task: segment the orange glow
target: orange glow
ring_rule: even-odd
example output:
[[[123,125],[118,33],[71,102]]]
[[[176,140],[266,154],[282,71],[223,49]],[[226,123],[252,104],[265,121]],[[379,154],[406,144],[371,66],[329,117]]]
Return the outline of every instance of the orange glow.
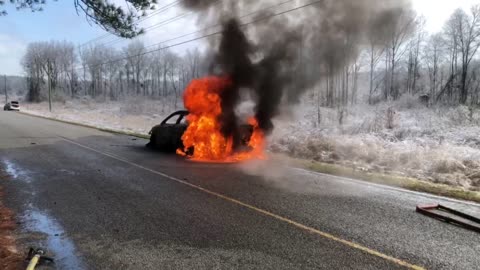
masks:
[[[186,89],[184,93],[184,104],[189,113],[187,120],[189,124],[182,137],[184,149],[178,149],[177,154],[185,156],[190,148],[194,148],[193,155],[189,156],[190,160],[206,162],[234,162],[252,159],[265,159],[264,149],[265,143],[263,132],[259,129],[257,120],[252,116],[247,122],[254,128],[248,144],[249,151],[234,152],[233,145],[233,138],[224,136],[221,131],[221,124],[218,119],[222,112],[220,93],[230,86],[231,82],[228,77],[211,76],[193,80]]]

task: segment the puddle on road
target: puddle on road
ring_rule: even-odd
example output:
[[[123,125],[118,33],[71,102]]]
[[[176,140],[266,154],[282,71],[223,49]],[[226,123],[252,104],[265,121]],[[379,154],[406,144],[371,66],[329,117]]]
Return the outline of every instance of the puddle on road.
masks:
[[[20,174],[18,169],[17,168],[13,163],[8,160],[4,160],[6,159],[2,160],[5,166],[5,170],[7,174],[11,176],[13,179],[17,179],[18,178]]]
[[[74,270],[81,269],[86,269],[82,261],[77,256],[76,250],[72,240],[66,237],[63,229],[57,221],[46,214],[36,210],[28,210],[24,216],[25,222],[27,226],[27,230],[33,232],[39,232],[46,235],[45,246],[48,255],[54,257],[55,263],[55,268],[60,269],[70,269]]]
[[[28,172],[24,170],[23,170],[14,163],[7,159],[2,159],[3,166],[5,171],[12,179],[17,180],[21,180],[26,182],[29,183],[31,182],[31,178],[28,176]]]
[[[27,209],[21,217],[22,220],[25,225],[25,230],[29,233],[39,233],[45,236],[45,239],[38,243],[34,244],[45,249],[48,256],[54,257],[55,263],[52,269],[70,269],[74,270],[81,269],[86,269],[83,262],[77,257],[75,247],[71,239],[65,236],[65,233],[61,225],[53,218],[43,212],[35,209],[35,208],[30,201],[27,205]],[[18,180],[29,184],[22,189],[27,192],[32,196],[36,195],[31,186],[32,180],[30,176],[31,172],[23,169],[12,161],[2,157],[0,160],[0,168],[3,167],[4,172],[13,180]]]

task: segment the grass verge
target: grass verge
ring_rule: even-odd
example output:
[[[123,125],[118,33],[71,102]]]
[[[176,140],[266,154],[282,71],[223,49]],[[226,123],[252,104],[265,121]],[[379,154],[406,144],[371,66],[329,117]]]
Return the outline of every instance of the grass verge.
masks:
[[[74,125],[79,126],[96,129],[102,131],[110,133],[119,134],[137,137],[147,139],[151,138],[150,137],[149,135],[134,132],[119,130],[107,128],[100,127],[92,125],[82,123],[78,122],[61,119],[39,115],[32,113],[23,111],[19,111],[18,113],[50,120],[52,120],[60,122]]]
[[[297,167],[317,172],[338,176],[356,179],[379,184],[383,184],[391,186],[398,187],[410,190],[428,193],[447,197],[480,203],[480,192],[472,191],[457,187],[441,184],[433,183],[413,178],[391,174],[386,174],[371,172],[367,172],[335,164],[324,163],[320,162],[287,157],[282,157],[287,159],[292,164]]]

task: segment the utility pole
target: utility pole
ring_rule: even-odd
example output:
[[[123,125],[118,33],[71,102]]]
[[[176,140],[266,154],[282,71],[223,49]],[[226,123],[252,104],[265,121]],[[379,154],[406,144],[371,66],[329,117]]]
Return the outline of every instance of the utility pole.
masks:
[[[52,110],[51,97],[51,77],[52,69],[50,63],[51,62],[47,62],[48,67],[47,65],[48,73],[47,71],[48,83],[48,94],[49,108],[49,112],[53,111]]]
[[[50,113],[52,111],[51,96],[51,80],[49,75],[47,75],[48,79],[48,97],[49,105],[49,109]]]
[[[5,99],[5,103],[9,102],[8,101],[7,85],[7,78],[5,74],[4,77],[4,83]]]

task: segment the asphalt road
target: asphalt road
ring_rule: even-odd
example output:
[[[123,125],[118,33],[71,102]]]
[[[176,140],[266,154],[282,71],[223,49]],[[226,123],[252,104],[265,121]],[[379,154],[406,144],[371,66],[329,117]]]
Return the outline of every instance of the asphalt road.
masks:
[[[0,169],[9,176],[0,182],[7,190],[7,205],[16,211],[20,222],[19,242],[23,245],[35,244],[47,248],[57,261],[55,266],[43,269],[73,269],[409,269],[480,269],[480,234],[417,214],[414,207],[418,204],[440,203],[480,217],[480,208],[478,204],[464,202],[295,169],[276,161],[254,162],[243,164],[204,164],[191,162],[177,156],[150,151],[144,147],[145,140],[29,116],[12,112],[0,112]]]

